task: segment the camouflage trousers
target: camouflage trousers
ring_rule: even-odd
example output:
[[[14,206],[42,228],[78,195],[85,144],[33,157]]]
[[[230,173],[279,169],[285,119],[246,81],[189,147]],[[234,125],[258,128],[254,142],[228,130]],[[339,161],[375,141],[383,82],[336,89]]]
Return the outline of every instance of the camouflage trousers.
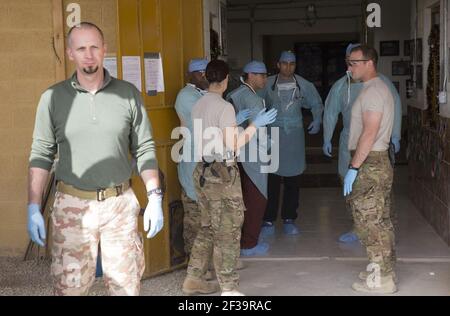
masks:
[[[183,229],[184,249],[186,254],[189,255],[191,251],[193,244],[201,225],[201,214],[200,210],[196,201],[189,198],[183,188],[181,194],[181,199],[183,206],[184,213],[183,222]]]
[[[394,228],[391,220],[390,213],[391,209],[390,202],[393,178],[393,170],[390,164],[387,151],[385,152],[370,152],[367,158],[359,170],[358,175],[354,183],[352,192],[348,199],[353,215],[355,230],[362,243],[366,248],[367,253],[370,263],[378,264],[382,275],[390,274],[393,270],[395,266],[395,243]]]
[[[386,203],[386,207],[391,209],[386,212],[385,212],[384,216],[389,216],[394,228],[394,232],[396,232],[398,227],[398,217],[394,202],[394,197],[393,190],[391,190],[391,195],[387,198]],[[346,210],[347,210],[352,223],[352,230],[355,231],[353,216],[349,200],[346,200]],[[344,180],[340,175],[340,179],[343,187]]]
[[[199,279],[203,276],[208,268],[211,255],[218,280],[222,291],[226,291],[236,289],[239,283],[239,276],[236,270],[237,261],[240,254],[240,240],[245,208],[242,195],[239,171],[236,163],[232,163],[227,167],[225,163],[215,162],[209,167],[204,168],[203,162],[198,164],[193,174],[199,207],[201,212],[201,228],[194,242],[190,257],[187,273],[191,277]],[[200,185],[201,175],[204,179],[204,185]]]
[[[100,241],[104,283],[111,295],[139,295],[141,278],[145,268],[142,239],[138,232],[137,222],[140,209],[139,203],[132,189],[129,189],[121,195],[109,198],[103,201],[85,200],[57,191],[51,216],[52,220],[52,257],[51,272],[55,295],[87,295],[95,277],[97,254]]]

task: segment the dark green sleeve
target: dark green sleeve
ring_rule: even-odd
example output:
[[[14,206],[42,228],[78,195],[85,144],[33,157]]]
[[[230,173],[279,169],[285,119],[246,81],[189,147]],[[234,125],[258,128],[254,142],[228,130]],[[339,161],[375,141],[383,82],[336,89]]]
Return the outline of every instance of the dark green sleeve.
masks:
[[[130,139],[130,149],[132,156],[136,159],[138,172],[140,173],[145,170],[150,169],[158,169],[158,165],[156,157],[156,152],[155,143],[152,134],[152,128],[146,111],[141,98],[140,94],[136,89],[132,106],[132,111],[133,115]]]
[[[42,94],[37,110],[30,157],[29,160],[29,167],[35,167],[47,170],[51,169],[57,150],[57,146],[56,142],[53,122],[51,117],[52,99],[52,90],[48,90]]]

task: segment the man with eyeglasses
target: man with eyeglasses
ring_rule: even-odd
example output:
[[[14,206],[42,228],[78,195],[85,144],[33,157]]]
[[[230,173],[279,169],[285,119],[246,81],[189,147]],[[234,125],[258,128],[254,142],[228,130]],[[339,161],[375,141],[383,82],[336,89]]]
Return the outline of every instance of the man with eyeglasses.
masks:
[[[364,84],[356,81],[351,77],[351,72],[347,71],[347,74],[334,83],[326,99],[323,121],[324,137],[323,151],[326,156],[331,157],[332,149],[331,141],[340,112],[343,118],[343,128],[340,134],[339,144],[338,165],[338,172],[342,182],[348,169],[351,157],[348,148],[348,143],[350,123],[351,111],[354,102],[359,94],[360,94]],[[397,90],[388,77],[378,72],[378,77],[388,86],[394,98],[395,104],[394,106],[395,110],[393,131],[391,137],[391,141],[395,149],[395,153],[398,153],[400,149],[402,109],[401,100]],[[348,243],[358,241],[357,235],[352,226],[352,230],[339,236],[339,242]],[[358,63],[357,61],[349,61],[350,51],[362,44],[349,44],[346,50],[346,62],[354,65]],[[395,209],[392,207],[391,218],[395,228],[397,220]]]
[[[397,291],[395,282],[394,229],[389,215],[390,209],[390,200],[393,178],[393,168],[390,161],[388,152],[394,119],[394,99],[388,87],[379,77],[377,73],[377,66],[378,56],[376,50],[364,45],[352,48],[348,61],[348,69],[355,80],[363,81],[363,88],[352,106],[348,148],[351,152],[352,156],[344,181],[344,194],[347,198],[353,214],[357,234],[366,249],[370,264],[366,271],[360,272],[359,277],[362,281],[353,283],[352,287],[355,291],[371,293],[393,293]]]

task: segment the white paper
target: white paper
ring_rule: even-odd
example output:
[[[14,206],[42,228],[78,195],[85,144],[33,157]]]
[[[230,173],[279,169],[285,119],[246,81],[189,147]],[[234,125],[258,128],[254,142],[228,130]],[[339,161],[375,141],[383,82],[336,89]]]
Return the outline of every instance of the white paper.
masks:
[[[107,68],[107,70],[111,76],[117,78],[117,57],[110,56],[112,57],[105,57],[104,60],[103,65],[106,70]]]
[[[164,92],[165,87],[164,86],[164,80],[162,63],[161,54],[159,53],[146,53],[144,59],[145,74],[146,88],[146,92],[150,95],[154,95],[158,92]]]
[[[140,56],[123,56],[122,58],[123,80],[127,81],[135,85],[138,90],[142,92],[141,79],[141,69]]]

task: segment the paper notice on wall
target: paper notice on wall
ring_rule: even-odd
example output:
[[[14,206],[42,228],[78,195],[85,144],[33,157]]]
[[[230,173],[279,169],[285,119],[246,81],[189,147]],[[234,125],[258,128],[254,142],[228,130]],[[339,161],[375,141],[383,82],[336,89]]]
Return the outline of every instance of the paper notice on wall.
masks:
[[[111,77],[117,78],[117,57],[113,56],[108,56],[104,58],[103,66],[109,73]]]
[[[122,60],[123,80],[127,81],[135,85],[138,90],[142,92],[141,77],[141,60],[140,56],[124,56],[123,55]]]
[[[159,53],[145,53],[144,56],[145,78],[146,84],[146,91],[149,96],[155,96],[159,92],[164,92],[164,80],[162,63],[161,54]]]

